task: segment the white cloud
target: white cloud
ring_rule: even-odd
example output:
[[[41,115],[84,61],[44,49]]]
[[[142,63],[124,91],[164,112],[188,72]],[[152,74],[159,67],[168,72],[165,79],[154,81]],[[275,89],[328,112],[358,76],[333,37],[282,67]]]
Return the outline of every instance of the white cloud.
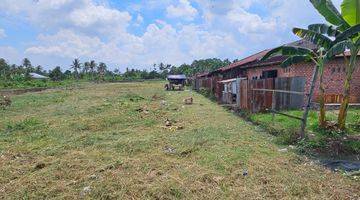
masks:
[[[0,10],[12,16],[17,15],[23,16],[26,20],[42,29],[43,31],[63,29],[71,29],[89,34],[96,34],[104,36],[113,36],[121,32],[125,32],[128,25],[131,20],[131,15],[127,12],[122,12],[116,9],[109,8],[104,5],[96,3],[91,0],[39,0],[35,1],[29,0],[19,0],[19,2],[15,4],[12,0],[1,0],[4,1],[0,6]]]
[[[19,55],[18,51],[14,48],[9,46],[0,46],[0,58],[2,58],[6,60],[10,63],[17,63],[19,59]]]
[[[38,37],[39,44],[30,47],[25,51],[29,55],[36,55],[62,57],[69,60],[77,57],[83,59],[94,59],[123,66],[148,66],[153,63],[164,62],[175,64],[181,64],[185,62],[190,62],[195,59],[221,56],[226,58],[230,54],[237,53],[242,50],[241,46],[236,44],[235,40],[230,36],[212,33],[202,30],[201,27],[193,25],[183,26],[180,30],[176,30],[173,26],[162,21],[160,21],[154,24],[150,24],[142,36],[126,35],[127,39],[116,40],[116,39],[105,42],[97,37],[91,37],[68,30],[62,30],[53,35],[42,35]],[[228,51],[223,49],[228,47]]]
[[[179,0],[178,4],[176,6],[172,5],[168,6],[166,10],[167,14],[168,17],[171,18],[182,18],[182,19],[190,21],[194,19],[198,13],[198,11],[194,8],[188,0]]]
[[[0,39],[5,38],[7,36],[4,29],[0,29]]]

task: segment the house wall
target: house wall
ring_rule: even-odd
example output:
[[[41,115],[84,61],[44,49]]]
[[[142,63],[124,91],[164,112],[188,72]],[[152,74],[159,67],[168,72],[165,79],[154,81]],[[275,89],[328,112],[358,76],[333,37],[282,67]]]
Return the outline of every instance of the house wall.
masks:
[[[345,77],[345,69],[344,62],[343,58],[339,58],[330,62],[325,66],[324,76],[325,90],[328,102],[333,102],[340,101],[343,93],[343,88]],[[302,77],[306,77],[305,91],[309,93],[310,85],[314,67],[314,63],[301,63],[288,68],[282,68],[278,65],[260,67],[247,69],[246,77],[250,80],[254,78],[252,77],[256,77],[259,79],[263,71],[272,70],[278,70],[278,77],[294,77],[298,76]],[[358,65],[357,69],[354,73],[351,85],[351,95],[350,102],[356,103],[360,103],[360,61],[356,64]],[[318,97],[319,80],[318,79],[315,88],[315,93],[314,98],[317,99]]]
[[[234,68],[230,70],[226,71],[222,73],[224,81],[226,79],[230,79],[234,78],[243,77],[245,76],[245,74],[244,70],[238,67],[236,68]]]

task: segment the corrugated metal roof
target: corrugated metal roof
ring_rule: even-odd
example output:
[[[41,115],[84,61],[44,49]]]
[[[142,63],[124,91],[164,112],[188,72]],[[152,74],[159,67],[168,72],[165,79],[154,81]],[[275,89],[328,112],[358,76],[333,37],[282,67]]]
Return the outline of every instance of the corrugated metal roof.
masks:
[[[182,79],[180,80],[186,79],[186,76],[182,74],[180,75],[169,75],[168,74],[167,79]]]
[[[209,73],[207,72],[203,72],[205,73],[200,73],[195,76],[197,77],[204,77],[209,75]]]
[[[231,64],[225,67],[221,68],[221,71],[227,71],[237,67],[240,67],[245,65],[248,64],[258,61],[265,55],[269,52],[269,50],[265,50],[260,52],[245,58],[237,62]]]
[[[30,78],[39,79],[48,79],[48,77],[35,73],[30,73],[28,74],[32,77]]]

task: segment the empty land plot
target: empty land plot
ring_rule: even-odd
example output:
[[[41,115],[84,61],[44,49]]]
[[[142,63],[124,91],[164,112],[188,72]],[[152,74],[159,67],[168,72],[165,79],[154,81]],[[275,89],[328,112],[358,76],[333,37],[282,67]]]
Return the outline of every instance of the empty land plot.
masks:
[[[145,83],[90,84],[81,89],[50,91],[23,94],[12,98],[13,106],[0,112],[0,199],[18,199],[22,198],[39,199],[75,199],[79,198],[108,199],[283,199],[359,199],[360,183],[341,175],[333,173],[292,152],[280,152],[270,136],[198,94],[187,91],[179,92],[163,92],[163,82],[143,82]],[[195,103],[191,105],[183,105],[183,99],[192,95]]]

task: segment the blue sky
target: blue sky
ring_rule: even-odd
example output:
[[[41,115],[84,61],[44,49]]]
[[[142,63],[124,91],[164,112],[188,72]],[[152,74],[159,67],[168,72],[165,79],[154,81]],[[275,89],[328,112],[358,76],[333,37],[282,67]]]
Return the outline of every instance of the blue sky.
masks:
[[[48,70],[58,65],[67,70],[73,58],[80,58],[82,62],[93,59],[99,62],[106,62],[111,69],[119,68],[122,72],[127,66],[142,69],[148,69],[152,64],[161,62],[178,65],[191,62],[196,59],[210,58],[215,57],[223,59],[239,59],[265,49],[274,47],[298,39],[291,34],[291,27],[304,27],[311,23],[325,22],[312,7],[308,0],[131,0],[16,0],[1,0],[0,9],[0,56],[6,59],[10,63],[20,64],[24,57],[30,58],[34,65],[41,65]],[[339,6],[341,0],[334,0],[334,5]]]

